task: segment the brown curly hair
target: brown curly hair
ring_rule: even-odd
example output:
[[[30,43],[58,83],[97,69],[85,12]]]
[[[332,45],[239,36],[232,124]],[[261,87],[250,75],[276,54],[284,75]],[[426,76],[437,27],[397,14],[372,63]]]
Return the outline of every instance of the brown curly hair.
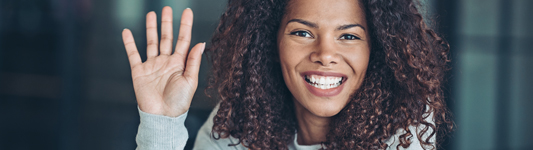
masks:
[[[372,41],[372,46],[369,65],[362,85],[342,111],[332,118],[327,140],[321,144],[324,149],[385,149],[388,145],[384,142],[391,137],[400,129],[407,131],[400,136],[400,146],[405,148],[409,146],[414,135],[409,130],[409,126],[423,125],[421,130],[416,132],[421,144],[432,147],[430,137],[435,135],[444,136],[453,128],[453,122],[450,118],[450,113],[445,103],[442,88],[445,73],[448,69],[448,57],[449,45],[426,25],[419,11],[420,5],[416,0],[358,0],[364,7]],[[226,11],[221,17],[210,47],[208,53],[213,69],[209,89],[213,90],[220,101],[220,107],[213,121],[212,136],[216,139],[232,137],[239,139],[239,143],[250,149],[288,149],[287,145],[293,140],[297,127],[292,97],[284,82],[280,66],[277,43],[277,34],[288,0],[229,0]],[[428,111],[433,113],[434,123],[426,122]],[[421,135],[430,135],[424,139]]]

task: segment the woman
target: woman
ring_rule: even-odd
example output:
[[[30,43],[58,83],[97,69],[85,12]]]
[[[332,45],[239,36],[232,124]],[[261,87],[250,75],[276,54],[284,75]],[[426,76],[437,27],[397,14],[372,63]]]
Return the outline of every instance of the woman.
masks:
[[[216,90],[220,103],[199,132],[195,145],[196,149],[403,149],[436,149],[436,135],[443,135],[452,125],[442,94],[441,85],[446,67],[449,46],[426,25],[419,12],[415,1],[409,0],[380,1],[376,0],[230,0],[214,36],[209,50],[213,65],[210,88]],[[182,149],[188,137],[183,124],[198,82],[198,74],[201,56],[205,47],[205,43],[196,44],[188,53],[192,23],[192,12],[189,8],[183,12],[176,50],[172,53],[172,10],[167,6],[162,11],[161,40],[158,44],[156,16],[154,12],[147,13],[148,59],[142,63],[130,31],[124,29],[123,36],[131,66],[134,87],[141,115],[141,122],[137,139],[138,149]]]

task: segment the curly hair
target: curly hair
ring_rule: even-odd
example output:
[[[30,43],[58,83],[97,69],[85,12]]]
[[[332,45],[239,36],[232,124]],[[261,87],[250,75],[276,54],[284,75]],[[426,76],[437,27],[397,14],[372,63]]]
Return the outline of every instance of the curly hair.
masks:
[[[453,121],[445,103],[442,87],[449,60],[448,55],[449,45],[427,25],[419,11],[420,5],[416,0],[359,0],[364,9],[372,43],[369,65],[362,85],[353,95],[343,110],[333,117],[330,123],[330,130],[322,144],[323,149],[385,149],[388,145],[384,142],[391,137],[400,129],[407,131],[400,135],[400,143],[396,148],[409,146],[412,136],[409,127],[422,125],[422,129],[417,131],[417,137],[422,145],[429,146],[433,149],[430,137],[439,135],[439,140],[453,128]],[[293,140],[297,127],[292,97],[284,82],[280,66],[277,42],[277,34],[288,0],[229,0],[226,12],[221,16],[219,24],[212,39],[208,53],[213,69],[209,89],[214,91],[220,103],[219,110],[213,119],[212,136],[216,139],[232,137],[240,141],[234,145],[241,144],[250,149],[288,149],[288,144]],[[428,112],[432,112],[434,123],[427,122]],[[430,135],[425,138],[421,135]]]

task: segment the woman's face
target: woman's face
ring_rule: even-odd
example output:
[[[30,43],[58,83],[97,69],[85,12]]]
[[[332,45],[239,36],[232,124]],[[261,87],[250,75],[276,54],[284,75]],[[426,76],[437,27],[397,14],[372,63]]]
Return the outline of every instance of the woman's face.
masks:
[[[369,60],[370,48],[370,41],[368,33],[368,29],[363,10],[357,0],[291,0],[287,8],[287,12],[283,17],[278,35],[278,41],[280,60],[284,80],[288,88],[291,92],[294,98],[297,109],[302,109],[320,117],[330,117],[340,112],[347,104],[351,96],[362,84]]]

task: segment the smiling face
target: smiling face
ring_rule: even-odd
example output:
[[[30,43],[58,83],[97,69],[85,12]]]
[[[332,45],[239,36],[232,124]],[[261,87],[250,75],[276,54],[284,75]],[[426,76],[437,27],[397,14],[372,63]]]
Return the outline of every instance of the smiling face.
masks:
[[[369,60],[370,51],[368,29],[363,10],[357,0],[335,0],[331,1],[317,0],[291,0],[281,23],[278,35],[278,42],[280,61],[284,80],[287,86],[294,98],[296,109],[307,111],[316,116],[323,117],[330,117],[340,112],[347,104],[351,96],[362,84]]]

